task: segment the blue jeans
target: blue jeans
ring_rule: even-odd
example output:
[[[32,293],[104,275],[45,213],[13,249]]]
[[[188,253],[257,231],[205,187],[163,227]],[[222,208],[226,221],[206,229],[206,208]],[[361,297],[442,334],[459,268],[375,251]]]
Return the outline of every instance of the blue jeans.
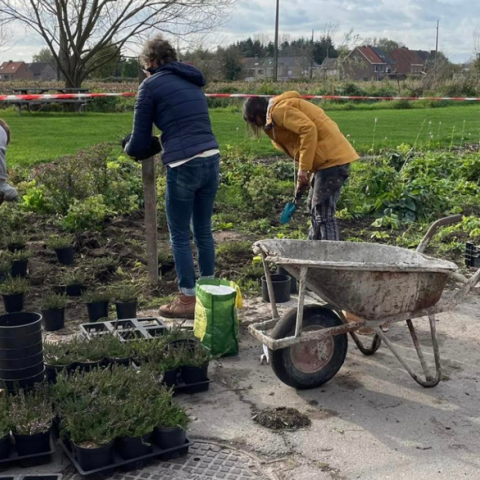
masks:
[[[193,258],[190,241],[190,226],[193,222],[194,240],[198,251],[199,277],[213,277],[215,267],[215,249],[211,221],[214,203],[219,183],[219,167],[220,155],[215,155],[211,157],[193,159],[187,163],[174,168],[167,168],[166,211],[172,249],[180,291],[187,295],[194,295],[196,278]]]

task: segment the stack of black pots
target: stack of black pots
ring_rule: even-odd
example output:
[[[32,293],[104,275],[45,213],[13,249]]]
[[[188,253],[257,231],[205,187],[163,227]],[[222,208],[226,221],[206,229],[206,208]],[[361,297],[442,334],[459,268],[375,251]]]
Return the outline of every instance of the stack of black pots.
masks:
[[[45,370],[43,358],[42,335],[41,323],[43,319],[41,315],[34,313],[20,312],[0,316],[0,387],[6,389],[10,392],[14,392],[19,389],[30,389],[37,383],[44,381]]]

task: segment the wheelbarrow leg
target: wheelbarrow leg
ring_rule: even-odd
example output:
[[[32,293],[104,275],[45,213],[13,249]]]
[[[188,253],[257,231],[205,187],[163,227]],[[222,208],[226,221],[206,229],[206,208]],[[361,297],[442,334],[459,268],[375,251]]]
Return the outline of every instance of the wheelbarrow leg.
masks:
[[[381,339],[401,364],[418,384],[425,388],[431,388],[437,386],[441,379],[441,369],[439,349],[436,333],[436,324],[435,315],[429,315],[430,328],[434,354],[436,373],[435,377],[431,376],[429,369],[427,365],[422,351],[412,322],[409,319],[407,322],[412,338],[416,350],[425,375],[425,380],[419,377],[405,360],[399,353],[381,329],[380,326],[376,328],[377,333]]]
[[[366,347],[355,332],[350,332],[350,334],[355,343],[357,347],[361,352],[363,354],[367,356],[372,356],[377,352],[381,345],[381,338],[376,334],[375,334],[369,347]]]
[[[272,314],[272,319],[277,321],[280,317],[279,316],[275,298],[273,285],[270,270],[267,263],[265,254],[262,251],[262,260],[264,268],[267,286],[270,302]]]

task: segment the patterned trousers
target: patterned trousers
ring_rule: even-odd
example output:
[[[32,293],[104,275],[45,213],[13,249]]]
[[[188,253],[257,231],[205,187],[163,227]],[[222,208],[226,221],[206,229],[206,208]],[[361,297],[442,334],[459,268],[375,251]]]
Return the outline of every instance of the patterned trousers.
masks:
[[[309,233],[309,240],[320,240],[339,241],[339,231],[335,216],[338,201],[340,197],[342,187],[349,176],[349,164],[317,171],[312,179],[309,198],[309,206],[311,218],[311,225]]]

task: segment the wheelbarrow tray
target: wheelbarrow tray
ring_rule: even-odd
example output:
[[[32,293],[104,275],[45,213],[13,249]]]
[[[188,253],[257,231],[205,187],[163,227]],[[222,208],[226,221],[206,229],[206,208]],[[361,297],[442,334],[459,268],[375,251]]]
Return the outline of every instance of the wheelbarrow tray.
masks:
[[[256,243],[256,247],[266,255],[266,260],[282,266],[299,280],[301,267],[308,267],[306,286],[325,301],[339,310],[344,310],[366,320],[378,320],[395,315],[422,310],[432,307],[440,300],[450,274],[459,268],[453,263],[430,257],[414,251],[386,245],[365,243],[321,241],[282,240],[267,240]]]

